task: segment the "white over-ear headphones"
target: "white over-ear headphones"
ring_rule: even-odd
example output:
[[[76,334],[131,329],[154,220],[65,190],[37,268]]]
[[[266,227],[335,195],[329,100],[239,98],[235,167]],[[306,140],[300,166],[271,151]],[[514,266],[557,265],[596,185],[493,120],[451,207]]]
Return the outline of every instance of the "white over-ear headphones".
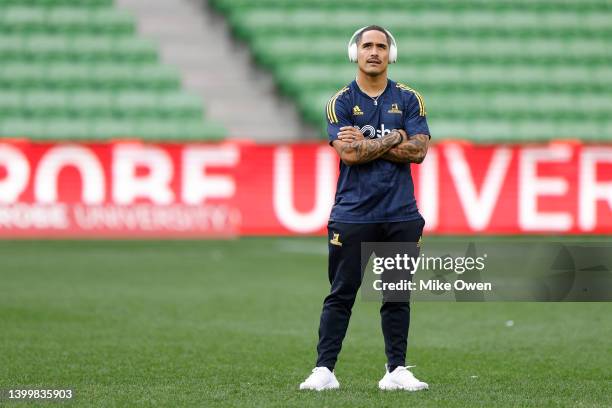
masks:
[[[352,36],[348,44],[348,57],[351,62],[357,62],[358,51],[356,41],[356,37],[368,26],[366,26],[357,30]],[[385,29],[385,31],[388,35],[391,40],[390,48],[389,53],[389,63],[395,63],[397,60],[397,45],[394,37],[389,31]]]

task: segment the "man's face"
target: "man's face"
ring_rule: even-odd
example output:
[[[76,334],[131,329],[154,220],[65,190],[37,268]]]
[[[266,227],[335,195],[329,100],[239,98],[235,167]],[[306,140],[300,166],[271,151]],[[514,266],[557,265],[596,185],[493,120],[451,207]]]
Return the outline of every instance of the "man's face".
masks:
[[[376,76],[385,72],[387,68],[389,60],[389,45],[385,34],[376,30],[370,30],[362,34],[361,41],[357,44],[358,50],[358,63],[359,69],[367,75]]]

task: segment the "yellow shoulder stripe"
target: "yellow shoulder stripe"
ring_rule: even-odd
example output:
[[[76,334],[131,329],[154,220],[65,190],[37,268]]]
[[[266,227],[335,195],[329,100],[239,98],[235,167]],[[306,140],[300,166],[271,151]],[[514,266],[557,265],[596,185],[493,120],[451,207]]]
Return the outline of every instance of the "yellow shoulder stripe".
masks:
[[[328,102],[326,106],[327,116],[330,123],[338,123],[338,119],[336,114],[335,111],[335,104],[338,97],[349,89],[348,87],[343,87],[345,88],[340,89]]]
[[[406,85],[398,82],[395,87],[400,88],[400,89],[412,92],[416,97],[418,101],[419,105],[419,116],[426,116],[426,110],[425,106],[424,101],[420,93]]]

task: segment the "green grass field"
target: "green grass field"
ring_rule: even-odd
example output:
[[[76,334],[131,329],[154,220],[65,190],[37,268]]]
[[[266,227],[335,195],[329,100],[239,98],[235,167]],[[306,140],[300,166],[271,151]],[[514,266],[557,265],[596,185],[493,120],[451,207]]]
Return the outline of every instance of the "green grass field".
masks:
[[[377,303],[358,300],[336,371],[342,389],[320,393],[297,391],[297,387],[313,367],[319,314],[327,288],[325,238],[255,238],[230,241],[68,241],[0,242],[0,387],[74,388],[76,398],[67,405],[96,407],[181,406],[341,407],[442,406],[531,406],[612,407],[612,303],[414,303],[408,357],[416,376],[430,383],[430,391],[417,393],[378,391],[377,383],[383,373],[385,360]],[[0,401],[0,406],[28,407],[28,403]]]

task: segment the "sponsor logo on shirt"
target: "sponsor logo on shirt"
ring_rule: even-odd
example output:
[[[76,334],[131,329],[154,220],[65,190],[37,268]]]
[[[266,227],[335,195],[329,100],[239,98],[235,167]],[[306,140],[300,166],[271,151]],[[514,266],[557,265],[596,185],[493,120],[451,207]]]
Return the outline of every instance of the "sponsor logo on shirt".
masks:
[[[369,138],[379,138],[384,136],[388,134],[393,130],[391,129],[386,129],[384,123],[382,123],[380,129],[376,129],[371,125],[366,125],[360,128],[358,126],[354,126],[359,129],[364,136],[364,137]]]
[[[363,111],[361,111],[360,107],[357,105],[356,104],[353,108],[353,113],[354,117],[356,115],[363,115]]]

